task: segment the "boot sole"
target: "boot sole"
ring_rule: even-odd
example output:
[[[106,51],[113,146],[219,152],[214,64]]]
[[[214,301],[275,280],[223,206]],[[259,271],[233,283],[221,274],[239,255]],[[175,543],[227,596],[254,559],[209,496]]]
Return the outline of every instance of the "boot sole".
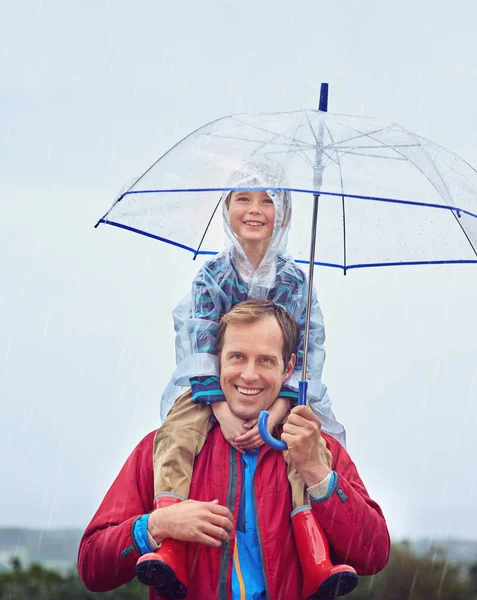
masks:
[[[338,597],[346,595],[352,592],[357,586],[359,579],[358,574],[351,572],[345,572],[332,575],[324,582],[320,586],[316,592],[307,598],[307,600],[333,600]]]
[[[144,561],[136,565],[136,575],[139,581],[145,585],[151,587],[156,587],[158,593],[166,600],[181,600],[187,596],[187,588],[176,576],[175,572],[169,565],[162,561],[158,560],[151,560],[149,561]]]

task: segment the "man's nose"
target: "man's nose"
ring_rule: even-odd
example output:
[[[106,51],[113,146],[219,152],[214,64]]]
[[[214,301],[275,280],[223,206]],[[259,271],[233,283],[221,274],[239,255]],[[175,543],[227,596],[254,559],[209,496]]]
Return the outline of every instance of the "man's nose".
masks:
[[[242,372],[242,379],[246,382],[252,382],[257,380],[258,378],[258,374],[255,363],[254,361],[248,361],[244,366],[244,368]]]

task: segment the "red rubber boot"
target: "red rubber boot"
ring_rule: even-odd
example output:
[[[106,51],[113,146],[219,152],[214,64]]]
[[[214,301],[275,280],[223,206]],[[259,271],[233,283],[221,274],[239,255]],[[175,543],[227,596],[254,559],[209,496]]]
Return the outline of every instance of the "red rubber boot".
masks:
[[[186,543],[166,537],[162,542],[161,547],[154,552],[143,554],[136,563],[136,574],[139,581],[145,585],[157,588],[157,593],[167,600],[179,600],[185,598],[187,593],[186,552]],[[154,499],[154,509],[161,509],[183,500],[175,495],[161,494]]]
[[[358,576],[355,570],[347,565],[333,565],[329,558],[329,546],[325,534],[314,516],[310,506],[303,506],[292,512],[292,522],[295,540],[297,547],[303,575],[303,599],[308,600],[316,600],[321,599],[331,600],[349,593],[354,590],[358,582]]]

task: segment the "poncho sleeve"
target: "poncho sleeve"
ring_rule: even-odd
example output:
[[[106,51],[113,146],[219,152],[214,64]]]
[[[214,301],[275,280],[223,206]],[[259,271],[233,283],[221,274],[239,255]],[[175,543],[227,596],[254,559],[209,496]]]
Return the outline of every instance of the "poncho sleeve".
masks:
[[[297,321],[300,331],[300,338],[296,354],[297,360],[293,374],[284,384],[280,395],[294,400],[293,396],[298,397],[299,382],[302,378],[308,289],[308,284],[306,275],[296,264],[291,257],[280,256],[277,261],[277,267],[275,285],[270,291],[268,298],[286,309]],[[313,288],[312,296],[308,350],[307,373],[308,386],[307,401],[314,412],[320,419],[323,431],[333,435],[342,445],[346,447],[346,437],[343,425],[338,422],[333,412],[326,385],[322,383],[322,374],[326,354],[324,346],[325,340],[325,331],[322,313],[316,292]]]
[[[300,333],[299,345],[296,352],[297,360],[293,375],[285,384],[286,388],[297,392],[302,373],[304,353],[306,314],[308,289],[306,276],[300,268],[291,259],[280,257],[277,266],[275,285],[270,291],[268,298],[288,311],[295,319],[299,325]],[[326,392],[326,387],[322,384],[321,379],[325,355],[324,345],[325,333],[322,313],[318,301],[315,290],[313,290],[310,324],[307,371],[309,380],[308,395],[309,402],[320,400]]]
[[[247,291],[233,267],[227,254],[223,252],[214,260],[207,263],[202,267],[193,281],[190,295],[173,312],[176,332],[176,349],[177,367],[173,377],[173,383],[180,386],[192,385],[193,401],[211,403],[224,399],[220,389],[218,361],[215,349],[218,325],[221,317],[231,309],[233,305],[247,299]]]

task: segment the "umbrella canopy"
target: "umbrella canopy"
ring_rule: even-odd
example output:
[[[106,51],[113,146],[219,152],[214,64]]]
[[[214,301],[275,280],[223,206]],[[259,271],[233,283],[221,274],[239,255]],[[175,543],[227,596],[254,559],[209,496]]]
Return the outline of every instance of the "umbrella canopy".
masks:
[[[303,371],[298,403],[306,403],[307,383],[307,353],[314,264],[343,269],[344,274],[351,269],[388,266],[455,263],[477,263],[477,171],[466,162],[448,150],[393,123],[383,123],[371,118],[326,112],[327,86],[323,96],[323,83],[319,110],[235,115],[216,120],[190,134],[159,159],[121,195],[96,226],[103,223],[119,227],[175,245],[196,255],[214,255],[223,248],[223,223],[221,206],[228,190],[265,189],[271,196],[279,190],[293,195],[293,224],[289,232],[288,249],[297,262],[310,263]],[[274,168],[248,182],[234,179],[246,164],[266,164],[273,160]],[[263,410],[258,420],[261,437],[275,449],[283,450],[287,446],[271,437],[267,427],[268,413]],[[258,181],[266,181],[266,187],[257,187]]]
[[[441,263],[477,262],[477,172],[466,162],[448,150],[393,123],[383,123],[371,118],[323,112],[318,110],[302,110],[289,112],[235,115],[219,119],[193,132],[165,154],[117,198],[111,209],[97,222],[124,228],[180,247],[196,255],[212,255],[224,247],[224,238],[220,199],[224,190],[241,188],[229,186],[230,175],[251,159],[277,161],[283,166],[268,189],[289,189],[293,198],[293,221],[288,242],[288,249],[297,262],[308,262],[313,193],[320,195],[316,257],[315,263],[345,270],[378,266]]]

